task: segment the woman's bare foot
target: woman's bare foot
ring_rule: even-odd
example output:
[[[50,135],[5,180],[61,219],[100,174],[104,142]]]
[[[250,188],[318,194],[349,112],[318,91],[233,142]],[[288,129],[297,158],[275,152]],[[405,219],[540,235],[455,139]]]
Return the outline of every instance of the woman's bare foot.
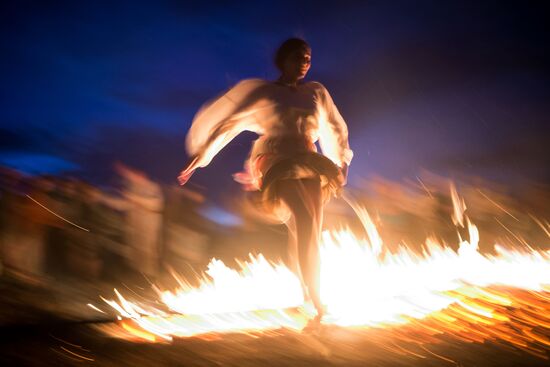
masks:
[[[324,315],[326,312],[323,307],[323,310],[317,310],[317,314],[314,318],[310,319],[306,325],[303,330],[305,332],[315,332],[319,330],[322,324],[322,319]]]
[[[326,306],[322,305],[315,305],[316,311],[317,311],[317,315],[315,316],[314,320],[316,320],[320,323],[324,315],[327,313]]]

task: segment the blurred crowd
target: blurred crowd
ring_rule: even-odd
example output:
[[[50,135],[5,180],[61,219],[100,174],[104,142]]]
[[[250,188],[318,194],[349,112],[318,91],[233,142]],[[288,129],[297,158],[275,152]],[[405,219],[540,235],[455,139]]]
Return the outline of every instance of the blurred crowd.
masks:
[[[421,251],[421,246],[428,238],[457,250],[460,240],[469,240],[468,223],[474,224],[479,230],[480,236],[479,249],[486,254],[494,251],[494,245],[522,248],[550,249],[550,188],[548,184],[530,181],[515,185],[506,185],[478,177],[467,176],[450,179],[428,171],[422,171],[417,177],[396,182],[382,177],[371,177],[361,183],[356,195],[359,201],[365,204],[374,220],[386,246],[391,249],[403,244]],[[462,203],[463,219],[460,224],[454,214],[457,203]],[[451,192],[457,195],[454,201]]]
[[[174,268],[179,273],[186,269],[203,270],[212,255],[224,259],[242,258],[255,250],[273,258],[285,252],[286,232],[283,226],[261,223],[250,204],[242,197],[233,196],[225,205],[244,221],[239,227],[227,232],[200,213],[206,198],[188,187],[164,186],[152,180],[142,172],[119,163],[114,166],[119,183],[112,187],[97,187],[76,178],[57,176],[27,176],[7,168],[0,168],[0,269],[3,279],[13,279],[35,285],[46,285],[53,279],[73,277],[95,281],[115,279],[122,274],[136,274],[152,280]],[[459,236],[467,240],[468,230],[452,221],[453,205],[449,179],[424,171],[416,180],[396,182],[379,177],[370,177],[357,186],[347,188],[347,193],[368,210],[387,248],[391,251],[404,244],[422,251],[421,246],[429,237],[457,249]],[[550,228],[547,220],[550,206],[550,191],[545,184],[532,184],[516,189],[477,179],[455,180],[458,192],[465,204],[465,215],[480,228],[481,250],[490,252],[495,243],[508,246],[527,246],[546,249],[550,246]],[[358,234],[363,230],[356,214],[344,200],[334,198],[326,209],[324,228],[350,227]]]
[[[114,166],[121,183],[115,187],[99,188],[76,178],[57,176],[27,176],[7,168],[0,169],[0,256],[2,276],[35,285],[45,285],[51,280],[69,276],[93,280],[114,277],[122,273],[134,272],[155,279],[163,269],[170,267],[180,267],[180,263],[199,264],[205,261],[209,242],[207,236],[212,225],[196,211],[204,199],[200,194],[189,189],[176,187],[164,187],[148,178],[146,174],[119,163]]]

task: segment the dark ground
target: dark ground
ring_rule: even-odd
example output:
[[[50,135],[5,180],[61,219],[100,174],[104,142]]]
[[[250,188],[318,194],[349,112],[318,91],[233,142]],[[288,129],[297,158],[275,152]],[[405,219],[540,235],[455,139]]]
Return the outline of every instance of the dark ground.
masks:
[[[176,340],[170,344],[145,344],[128,342],[105,337],[88,325],[54,323],[44,326],[22,326],[2,328],[1,360],[4,365],[53,366],[92,364],[98,366],[217,366],[221,365],[242,366],[315,366],[319,365],[368,366],[547,366],[549,361],[516,350],[504,344],[488,343],[481,344],[458,342],[450,340],[443,344],[428,346],[409,344],[390,344],[385,349],[370,339],[377,333],[372,331],[352,331],[328,326],[317,334],[299,334],[288,331],[281,331],[274,335],[255,337],[239,334],[230,334],[211,340],[193,338]]]
[[[254,335],[237,333],[177,339],[169,343],[152,343],[132,342],[109,337],[99,330],[98,326],[107,325],[104,321],[97,318],[98,314],[85,306],[89,301],[99,305],[97,294],[109,295],[109,284],[103,284],[103,288],[90,283],[65,281],[62,287],[43,289],[26,287],[4,281],[2,285],[2,316],[0,360],[3,366],[19,365],[32,366],[70,366],[74,365],[117,366],[301,366],[335,365],[344,366],[547,366],[550,353],[543,343],[530,343],[542,352],[542,357],[534,355],[500,339],[481,343],[461,340],[455,336],[443,334],[427,343],[420,329],[418,337],[424,342],[419,342],[410,327],[397,327],[390,331],[383,329],[353,329],[330,326],[324,326],[314,331],[300,333],[289,330],[279,330]],[[550,336],[549,328],[538,326],[533,328],[548,341]],[[547,319],[549,307],[545,307],[543,319]]]

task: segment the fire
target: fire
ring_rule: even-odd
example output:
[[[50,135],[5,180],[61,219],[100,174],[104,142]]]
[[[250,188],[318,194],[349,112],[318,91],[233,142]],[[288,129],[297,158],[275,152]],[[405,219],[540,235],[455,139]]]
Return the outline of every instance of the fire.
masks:
[[[321,247],[321,298],[329,311],[322,323],[341,327],[376,328],[389,332],[399,329],[398,336],[404,340],[433,340],[434,335],[447,334],[459,339],[478,342],[500,339],[540,356],[545,356],[538,346],[550,347],[548,335],[537,328],[550,328],[550,251],[537,251],[531,248],[511,249],[496,245],[494,255],[481,254],[478,247],[479,237],[478,229],[464,214],[465,205],[453,190],[454,213],[452,220],[467,227],[469,238],[460,241],[457,252],[429,237],[420,255],[404,245],[392,253],[385,248],[375,225],[364,208],[353,205],[363,224],[366,235],[360,236],[347,229],[323,232]],[[300,282],[292,272],[281,263],[272,263],[260,255],[239,263],[239,269],[230,269],[221,260],[212,259],[198,287],[193,287],[175,275],[180,287],[174,291],[156,289],[160,302],[152,304],[128,300],[115,289],[117,300],[105,300],[119,315],[124,334],[118,325],[105,328],[108,332],[137,340],[168,341],[175,337],[204,336],[227,332],[264,333],[280,329],[300,331],[307,325],[313,311],[312,305],[304,303]]]

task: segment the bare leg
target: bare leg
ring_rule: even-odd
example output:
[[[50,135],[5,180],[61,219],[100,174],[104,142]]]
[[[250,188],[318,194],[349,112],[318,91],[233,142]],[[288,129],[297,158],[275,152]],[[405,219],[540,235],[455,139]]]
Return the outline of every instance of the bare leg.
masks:
[[[285,224],[287,227],[287,233],[288,238],[287,253],[286,261],[287,265],[291,271],[295,273],[299,278],[303,285],[303,280],[298,260],[298,248],[296,228],[295,219],[291,216]]]
[[[285,223],[287,227],[288,233],[287,260],[287,265],[292,272],[297,276],[300,281],[303,293],[303,297],[304,301],[312,301],[307,291],[307,286],[304,281],[299,261],[298,242],[296,229],[296,225],[294,216],[291,216],[287,222]]]
[[[320,233],[322,225],[322,206],[321,187],[319,179],[302,179],[300,180],[285,180],[280,182],[278,191],[281,198],[291,211],[296,231],[295,234],[297,249],[294,256],[297,256],[297,260],[305,289],[305,293],[309,295],[318,313],[318,317],[322,316],[323,308],[320,298],[319,271],[319,245]]]

